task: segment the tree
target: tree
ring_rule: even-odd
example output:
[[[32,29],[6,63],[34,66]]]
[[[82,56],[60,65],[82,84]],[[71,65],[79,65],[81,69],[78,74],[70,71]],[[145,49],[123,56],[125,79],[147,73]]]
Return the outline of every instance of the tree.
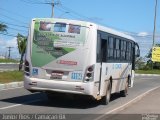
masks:
[[[2,23],[0,23],[0,32],[4,32],[7,31],[7,25],[6,25]]]
[[[23,69],[22,68],[23,62],[23,58],[25,54],[26,47],[27,37],[24,36],[18,33],[17,37],[17,41],[19,52],[21,56],[19,66],[19,70]]]
[[[149,66],[150,70],[153,65],[154,70],[155,69],[160,69],[160,62],[153,62],[153,64],[151,59],[152,57],[152,48],[151,48],[146,56],[147,59],[148,57],[147,66]],[[155,47],[160,47],[160,44],[156,44]]]
[[[142,57],[138,57],[136,60],[135,65],[136,63],[136,69],[140,69],[138,70],[144,69],[146,64],[144,58]]]

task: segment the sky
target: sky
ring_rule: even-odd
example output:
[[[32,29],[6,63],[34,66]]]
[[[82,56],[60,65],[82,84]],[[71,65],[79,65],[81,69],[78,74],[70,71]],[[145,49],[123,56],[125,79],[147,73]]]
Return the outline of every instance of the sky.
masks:
[[[140,45],[141,52],[141,56],[145,56],[148,52],[152,45],[153,37],[152,39],[153,33],[154,24],[155,4],[155,0],[54,0],[55,3],[54,12],[54,17],[59,18],[73,19],[80,20],[88,21],[103,25],[126,33],[133,36]],[[8,55],[8,50],[6,47],[10,46],[13,47],[11,53],[11,58],[19,58],[16,39],[16,35],[19,33],[26,36],[28,35],[28,28],[32,18],[44,18],[51,17],[51,6],[50,4],[53,0],[0,0],[0,23],[4,23],[8,26],[7,33],[0,34],[0,56]],[[156,36],[155,43],[160,43],[160,0],[158,0],[157,13],[156,32]]]

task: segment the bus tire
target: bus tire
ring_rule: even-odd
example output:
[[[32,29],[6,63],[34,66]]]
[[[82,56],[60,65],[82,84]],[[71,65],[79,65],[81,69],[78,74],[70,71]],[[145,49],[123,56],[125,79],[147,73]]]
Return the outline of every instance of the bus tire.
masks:
[[[125,89],[120,92],[120,93],[122,97],[126,97],[128,95],[129,83],[129,78],[126,82],[125,87]]]
[[[104,105],[108,105],[110,101],[111,95],[111,91],[112,85],[111,87],[111,83],[110,80],[107,88],[106,94],[107,95],[102,98],[102,104]]]

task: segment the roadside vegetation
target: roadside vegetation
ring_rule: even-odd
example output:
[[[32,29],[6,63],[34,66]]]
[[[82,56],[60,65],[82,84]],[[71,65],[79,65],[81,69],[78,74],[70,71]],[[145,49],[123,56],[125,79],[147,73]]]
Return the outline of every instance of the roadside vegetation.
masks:
[[[142,58],[139,58],[139,61],[137,61],[136,66],[136,71],[134,71],[138,74],[160,74],[160,63],[158,62],[153,63],[151,62],[153,61],[149,60],[146,62],[143,61]]]
[[[3,71],[5,72],[0,72],[0,84],[2,84],[12,82],[16,82],[23,81],[23,71]]]
[[[0,63],[18,63],[18,61],[13,59],[0,59]]]
[[[136,70],[136,73],[139,74],[160,74],[160,70],[156,70],[152,69],[154,70]]]
[[[152,49],[150,49],[148,53],[145,57],[139,57],[136,61],[136,70],[137,68],[136,73],[141,74],[160,74],[160,62],[152,62],[151,57],[152,59]],[[157,44],[154,46],[159,47],[160,47],[160,44]]]

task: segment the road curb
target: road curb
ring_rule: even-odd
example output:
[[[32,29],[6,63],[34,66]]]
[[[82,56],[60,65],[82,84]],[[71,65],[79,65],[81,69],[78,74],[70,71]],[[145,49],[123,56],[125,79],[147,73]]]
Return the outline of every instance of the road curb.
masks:
[[[24,83],[22,82],[10,82],[12,83],[0,84],[0,91],[10,89],[16,88],[23,87]]]
[[[135,74],[135,76],[160,76],[159,74]]]
[[[0,65],[9,64],[18,64],[20,63],[15,63],[9,62],[11,63],[0,63]]]

